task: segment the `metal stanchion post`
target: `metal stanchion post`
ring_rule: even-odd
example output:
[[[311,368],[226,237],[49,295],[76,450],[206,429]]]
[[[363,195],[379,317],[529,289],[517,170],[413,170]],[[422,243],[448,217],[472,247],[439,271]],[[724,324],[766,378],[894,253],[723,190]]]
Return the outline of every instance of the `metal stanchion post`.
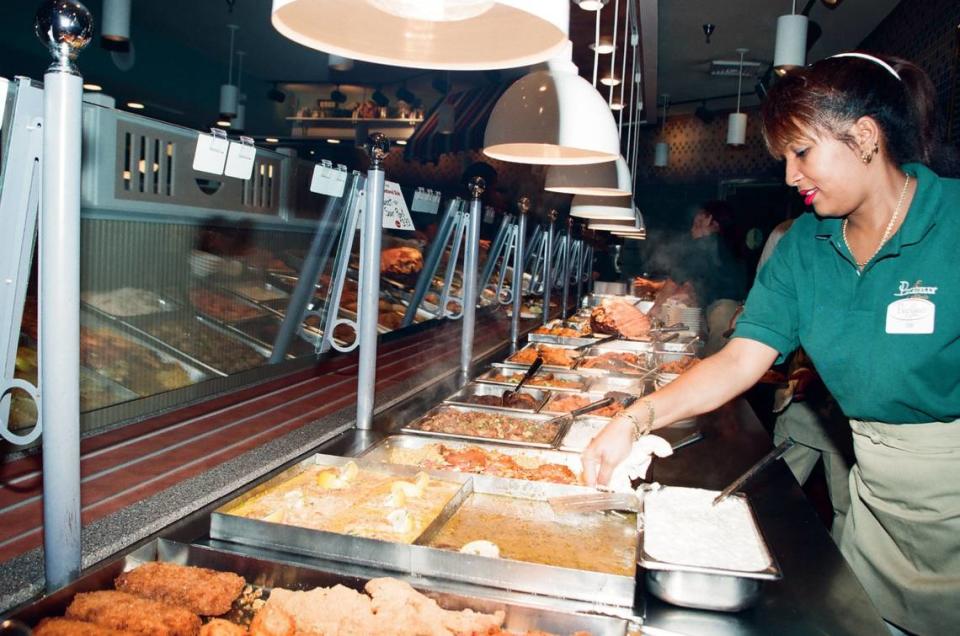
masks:
[[[573,223],[572,218],[567,218],[567,227],[563,255],[563,275],[562,296],[561,319],[566,319],[568,312],[569,284],[570,272],[570,260],[573,246],[572,231],[572,227]]]
[[[556,210],[551,210],[548,214],[549,222],[546,237],[546,251],[544,261],[543,294],[543,308],[542,312],[543,324],[547,324],[550,319],[550,309],[551,289],[553,285],[552,255],[553,251],[555,235],[555,224],[558,214]]]
[[[82,79],[74,63],[78,54],[90,41],[93,31],[93,17],[82,4],[69,0],[47,0],[37,11],[35,24],[36,35],[49,49],[55,60],[44,76],[44,127],[41,169],[41,196],[39,238],[39,360],[41,400],[39,411],[44,428],[42,445],[44,532],[44,559],[47,590],[63,587],[79,574],[81,563],[79,380],[80,185],[82,128]]]
[[[519,326],[523,295],[523,276],[526,257],[524,253],[526,237],[527,219],[531,204],[529,197],[523,196],[518,201],[518,233],[514,258],[513,274],[511,279],[512,293],[511,341],[513,350],[516,351],[519,345]],[[502,266],[506,268],[506,263]]]
[[[478,257],[480,234],[480,224],[482,212],[482,196],[485,190],[485,180],[478,176],[472,178],[468,186],[471,197],[466,238],[463,277],[461,361],[461,384],[466,384],[469,379],[472,364],[478,294],[477,286],[478,270]]]
[[[356,425],[359,430],[371,429],[373,420],[376,374],[378,312],[379,298],[382,209],[384,196],[384,174],[381,164],[389,150],[389,142],[382,133],[374,133],[368,140],[367,149],[371,162],[367,173],[361,247],[357,337],[359,341],[359,348]]]

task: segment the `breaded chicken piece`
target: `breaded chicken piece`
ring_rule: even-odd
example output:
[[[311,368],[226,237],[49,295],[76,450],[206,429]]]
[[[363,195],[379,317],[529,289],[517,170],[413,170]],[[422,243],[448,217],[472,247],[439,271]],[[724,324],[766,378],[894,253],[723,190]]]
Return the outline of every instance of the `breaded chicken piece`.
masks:
[[[214,619],[200,627],[200,636],[247,636],[248,632],[244,627],[223,619]]]
[[[505,618],[504,611],[498,611],[493,614],[486,614],[467,609],[460,611],[445,610],[438,605],[436,601],[420,593],[406,582],[394,578],[385,577],[369,580],[364,589],[372,598],[372,607],[381,625],[400,625],[411,628],[403,633],[418,634],[480,634],[497,633]]]
[[[291,591],[276,587],[272,590],[266,606],[275,605],[295,619],[296,632],[301,633],[347,636],[368,636],[380,633],[372,623],[373,617],[369,597],[342,585],[337,585],[330,588],[317,588],[307,591]]]
[[[33,630],[34,636],[130,636],[132,632],[118,630],[100,626],[92,623],[56,617],[43,619]]]
[[[120,630],[125,630],[145,636],[197,636],[201,626],[200,618],[195,614],[183,608],[117,591],[99,591],[77,594],[65,613],[67,618],[95,623],[102,626]]]
[[[275,604],[266,603],[257,613],[251,623],[250,628],[250,636],[294,636],[296,629],[295,621],[292,616]]]
[[[244,579],[237,574],[163,562],[147,562],[131,571],[122,573],[114,582],[117,590],[158,601],[182,607],[202,616],[219,616],[229,611],[233,602],[241,593],[245,584]]]

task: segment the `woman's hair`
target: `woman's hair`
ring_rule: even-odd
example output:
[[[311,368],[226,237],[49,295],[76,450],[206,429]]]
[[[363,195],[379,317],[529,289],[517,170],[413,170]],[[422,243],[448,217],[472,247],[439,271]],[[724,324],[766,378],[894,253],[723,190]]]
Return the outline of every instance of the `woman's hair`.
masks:
[[[925,72],[907,60],[886,56],[881,58],[895,70],[899,79],[879,62],[857,57],[826,58],[807,67],[790,71],[771,88],[762,106],[763,133],[768,149],[776,156],[782,156],[788,144],[812,130],[819,134],[827,133],[855,148],[855,141],[848,131],[850,125],[862,116],[870,116],[876,121],[884,138],[887,152],[894,163],[918,162],[933,166],[938,161],[940,152],[934,86]]]

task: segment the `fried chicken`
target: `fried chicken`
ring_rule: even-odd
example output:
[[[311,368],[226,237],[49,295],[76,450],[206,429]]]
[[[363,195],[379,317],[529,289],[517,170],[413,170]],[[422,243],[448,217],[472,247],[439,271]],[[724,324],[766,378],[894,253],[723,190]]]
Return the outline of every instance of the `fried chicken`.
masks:
[[[144,563],[132,571],[122,573],[114,582],[117,590],[158,601],[183,607],[201,616],[219,616],[229,611],[233,602],[241,593],[245,584],[244,579],[236,574],[157,561]]]
[[[242,626],[223,619],[214,619],[203,625],[200,631],[200,636],[248,636],[247,630]]]
[[[34,636],[130,636],[136,632],[117,630],[87,622],[56,617],[58,618],[47,618],[41,621],[33,630]]]
[[[272,604],[268,603],[258,611],[251,623],[250,628],[250,636],[294,636],[296,629],[295,621],[292,616],[279,607],[278,603]]]
[[[197,636],[201,626],[200,618],[195,614],[183,608],[156,601],[145,599],[121,591],[99,591],[77,594],[66,611],[67,618],[95,623],[101,626],[119,630],[125,630],[145,636]]]

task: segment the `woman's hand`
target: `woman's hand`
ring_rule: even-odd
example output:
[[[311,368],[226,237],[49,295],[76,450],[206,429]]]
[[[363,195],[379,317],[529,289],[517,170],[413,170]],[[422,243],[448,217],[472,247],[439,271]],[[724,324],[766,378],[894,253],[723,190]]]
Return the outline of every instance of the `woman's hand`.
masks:
[[[614,469],[627,458],[631,450],[633,442],[633,423],[628,419],[622,416],[617,416],[593,439],[581,456],[581,460],[583,468],[582,479],[586,485],[591,486],[608,483]]]

